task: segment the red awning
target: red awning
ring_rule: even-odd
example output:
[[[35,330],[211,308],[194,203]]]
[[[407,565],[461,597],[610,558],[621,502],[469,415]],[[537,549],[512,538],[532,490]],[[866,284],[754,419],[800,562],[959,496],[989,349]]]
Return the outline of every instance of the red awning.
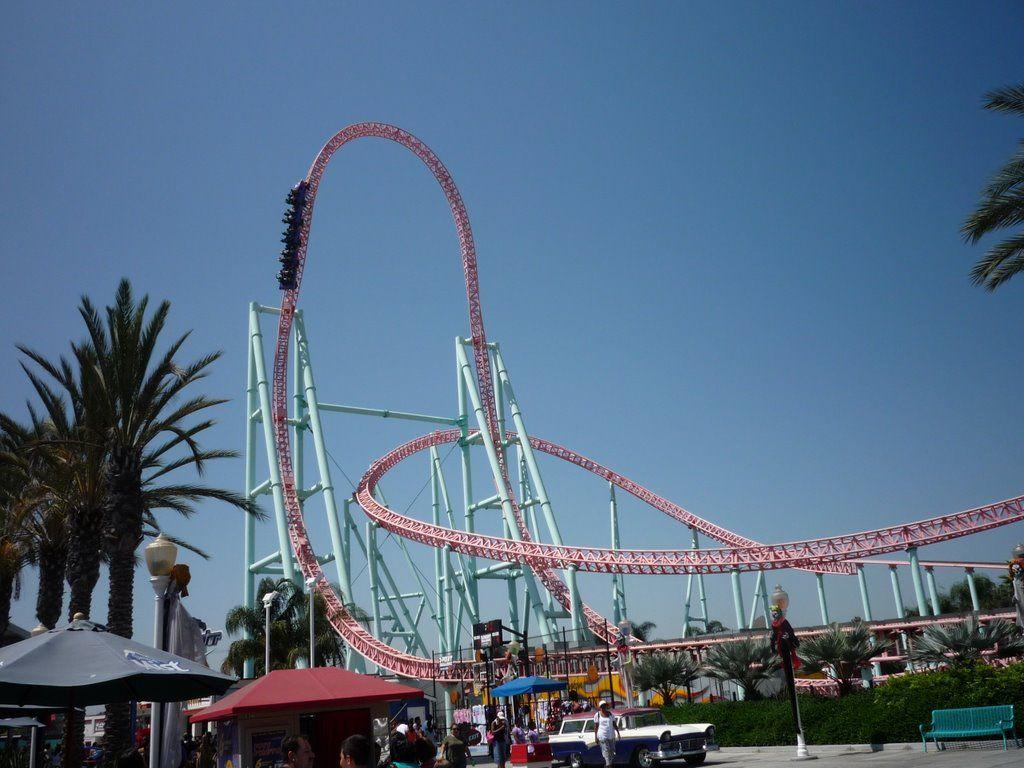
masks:
[[[245,713],[278,710],[307,710],[346,706],[366,702],[421,698],[424,694],[420,689],[385,681],[378,678],[332,667],[320,667],[311,669],[275,670],[191,716],[190,723],[229,719]]]

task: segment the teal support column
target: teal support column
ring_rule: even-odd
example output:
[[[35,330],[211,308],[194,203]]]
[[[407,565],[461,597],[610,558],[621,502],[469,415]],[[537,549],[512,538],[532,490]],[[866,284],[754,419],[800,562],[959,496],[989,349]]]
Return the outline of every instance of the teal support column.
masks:
[[[863,618],[869,622],[873,620],[865,575],[863,565],[859,564],[856,567],[859,587],[862,602]]]
[[[825,590],[824,588],[823,573],[816,573],[816,580],[819,605],[822,621],[822,623],[826,625],[830,623]]]
[[[615,572],[612,577],[613,609],[613,620],[616,625],[628,618],[625,600],[624,585],[624,575]],[[620,547],[620,534],[617,510],[617,504],[614,484],[609,481],[609,505],[610,511],[611,547],[617,551]]]
[[[518,632],[520,631],[520,625],[518,613],[517,577],[513,577],[506,580],[507,600],[507,604],[512,630]],[[510,533],[508,523],[504,522],[505,538],[510,538]]]
[[[858,582],[862,603],[863,617],[866,622],[872,622],[872,614],[864,569],[862,564],[857,564],[856,568],[857,572]],[[876,676],[881,676],[881,668],[879,662],[872,665],[873,674]],[[876,645],[876,640],[874,634],[871,634],[871,641],[872,645]]]
[[[456,352],[464,384],[463,391],[468,395],[470,404],[473,409],[482,439],[482,443],[489,463],[495,488],[500,499],[503,517],[508,524],[511,537],[518,541],[522,539],[521,533],[518,528],[499,463],[498,456],[490,437],[486,414],[475,386],[474,375],[463,345],[460,338],[456,344]],[[542,642],[550,642],[554,633],[548,618],[542,610],[538,592],[533,598],[538,624],[541,630]],[[530,455],[528,441],[524,439],[521,443],[528,462]],[[532,579],[526,578],[523,582],[533,590],[537,589]],[[570,595],[574,594],[575,578],[569,583]],[[514,402],[513,393],[509,389],[507,393],[509,399]],[[576,607],[579,597],[576,591],[575,600],[572,604]],[[519,413],[513,404],[513,416]],[[525,431],[521,429],[520,434],[526,435]],[[538,487],[537,492],[542,493]],[[471,500],[467,507],[471,506]]]
[[[906,618],[906,609],[904,605],[899,581],[897,571],[896,565],[890,565],[889,568],[894,599],[897,615],[900,618]]]
[[[693,574],[687,574],[685,594],[682,633],[683,638],[689,637],[690,632],[690,616],[691,598],[693,583]]]
[[[980,603],[975,581],[973,568],[966,568],[965,572],[972,604],[972,611],[977,612],[981,611]]]
[[[910,561],[910,567],[915,596],[920,617],[928,617],[928,610],[925,599],[924,590],[919,565],[919,561],[916,547],[910,547],[907,551]]]
[[[742,630],[744,625],[744,610],[741,584],[739,571],[734,569],[730,573],[735,612],[736,626],[736,630]]]
[[[430,453],[438,486],[441,504],[450,528],[457,529],[453,510],[444,475],[441,469],[441,464],[436,447],[431,447]],[[460,598],[473,623],[480,622],[479,612],[469,588],[465,584],[461,585],[457,580],[455,583],[450,583],[450,588],[458,591]],[[461,574],[469,574],[471,559],[459,552],[457,555],[461,570]],[[462,622],[455,622],[455,628],[459,627]],[[463,577],[468,585],[468,577],[464,577]],[[457,637],[457,630],[453,638]],[[473,584],[477,584],[474,578]]]
[[[764,571],[758,571],[758,573],[755,585],[755,591],[750,609],[747,626],[748,629],[753,629],[755,622],[757,609],[759,602],[763,606],[767,606],[767,592]],[[765,627],[768,628],[768,623],[767,608],[765,608]]]
[[[703,574],[698,573],[696,577],[698,589],[698,596],[701,609],[701,619],[703,619],[705,633],[708,629],[709,617],[707,605],[707,598],[703,578]],[[691,536],[691,544],[693,549],[696,550],[700,549],[698,535],[696,529],[692,527],[690,528]]]
[[[263,427],[264,442],[267,456],[271,491],[275,509],[275,520],[281,559],[283,576],[300,586],[295,577],[295,571],[287,525],[282,482],[278,465],[276,446],[271,425],[272,411],[269,384],[267,376],[262,333],[256,303],[251,303],[250,308],[250,335],[255,368],[257,389]]]
[[[443,596],[446,585],[445,574],[442,567],[442,555],[443,551],[441,547],[433,547],[436,593],[438,597],[439,653],[449,653],[448,639],[445,618],[445,603]],[[432,445],[430,454],[429,471],[429,479],[431,490],[432,523],[436,526],[440,526],[441,522],[440,513],[440,496],[434,461],[434,448]]]
[[[899,581],[897,571],[897,566],[891,564],[889,567],[892,587],[897,614],[898,618],[906,618],[906,609],[904,605]],[[901,633],[900,637],[902,640],[904,649],[909,652],[908,640],[905,633]],[[908,661],[906,666],[908,670],[913,671],[913,665]]]
[[[931,607],[933,615],[938,616],[941,612],[939,598],[934,573],[934,568],[931,566],[925,566],[925,573]]]
[[[256,372],[251,337],[247,341],[247,382],[245,402],[246,425],[245,480],[244,485],[246,498],[251,500],[256,483],[255,473],[256,439],[254,424],[254,415],[258,407],[258,400],[256,392]],[[255,576],[249,568],[255,560],[255,520],[253,514],[243,513],[244,564],[243,603],[246,607],[256,607]],[[244,662],[243,678],[253,678],[255,674],[254,660],[249,659]],[[252,634],[243,629],[243,639],[252,639]],[[254,305],[250,305],[250,314],[255,312]]]
[[[304,317],[301,312],[296,312],[295,319],[296,344],[294,353],[296,365],[295,384],[297,390],[301,391],[302,397],[296,396],[296,408],[305,410],[307,414],[304,419],[300,411],[296,410],[296,420],[308,422],[308,429],[311,434],[319,479],[318,487],[323,497],[342,603],[350,610],[355,604],[350,579],[350,552],[342,535],[342,527],[339,520],[337,500],[333,483],[310,355],[309,341],[304,324]],[[346,645],[346,668],[358,672],[366,671],[363,658]],[[303,485],[296,474],[297,487],[301,489]],[[298,424],[296,434],[301,435],[304,431]],[[296,462],[301,463],[301,453],[296,453]],[[297,444],[303,441],[297,437]]]
[[[563,542],[545,485],[528,438],[528,432],[504,362],[500,350],[494,347],[494,361],[498,377],[508,402],[509,412],[518,435],[523,457],[526,463],[534,492],[539,503],[553,543],[562,547]],[[571,608],[573,628],[578,638],[582,639],[587,629],[583,611],[583,606],[576,581],[577,577],[576,568],[572,567],[563,571],[569,590],[574,599]],[[466,357],[465,350],[460,347],[461,361]],[[510,525],[514,527],[514,520],[510,520]],[[464,367],[464,371],[468,369],[468,362]],[[486,423],[480,429],[485,430]]]
[[[743,601],[739,571],[734,569],[730,572],[737,631],[742,630],[744,625],[743,616]],[[745,700],[745,690],[742,685],[737,685],[737,696],[739,700]]]
[[[369,587],[371,602],[371,613],[372,633],[375,637],[382,638],[382,629],[380,611],[380,594],[376,555],[377,551],[376,532],[377,527],[375,523],[367,520],[365,531],[366,545],[365,543]]]
[[[445,546],[443,554],[443,568],[445,583],[445,587],[443,603],[444,609],[446,645],[449,653],[457,647],[457,626],[453,619],[453,602],[452,595],[454,588],[454,576],[451,564],[451,547]]]
[[[455,340],[456,358],[457,390],[459,417],[461,463],[463,486],[463,505],[465,530],[470,533],[475,532],[470,447],[469,440],[469,420],[467,387],[464,377],[459,354],[462,350],[462,339],[457,336]],[[471,555],[466,558],[469,568],[463,566],[462,571],[472,604],[479,609],[478,584],[474,575],[477,569],[477,558]]]

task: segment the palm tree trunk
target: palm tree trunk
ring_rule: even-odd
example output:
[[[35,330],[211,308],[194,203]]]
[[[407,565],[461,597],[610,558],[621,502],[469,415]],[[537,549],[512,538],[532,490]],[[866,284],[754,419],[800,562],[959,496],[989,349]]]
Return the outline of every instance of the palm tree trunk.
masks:
[[[64,594],[64,580],[67,557],[67,548],[62,544],[49,543],[39,547],[39,573],[40,583],[36,608],[36,617],[41,624],[51,629],[55,627],[60,618]]]
[[[99,577],[101,555],[102,511],[98,509],[79,509],[72,514],[69,529],[69,550],[67,556],[67,580],[70,590],[68,617],[71,621],[78,612],[90,618],[93,592]]]
[[[83,757],[84,731],[84,713],[72,708],[65,716],[63,735],[63,750],[61,764],[61,768],[81,768]]]
[[[141,463],[138,457],[119,446],[112,449],[107,470],[107,503],[104,513],[104,535],[109,564],[108,631],[131,639],[133,632],[133,594],[136,551],[142,539],[143,499],[142,494]],[[106,705],[105,732],[106,747],[110,754],[119,755],[131,746],[128,702]]]
[[[15,582],[14,576],[4,571],[0,571],[0,637],[6,632],[10,623],[10,613]]]

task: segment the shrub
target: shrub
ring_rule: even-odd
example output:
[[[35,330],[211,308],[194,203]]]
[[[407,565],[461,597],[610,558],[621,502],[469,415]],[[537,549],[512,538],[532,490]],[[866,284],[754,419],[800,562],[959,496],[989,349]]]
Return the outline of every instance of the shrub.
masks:
[[[871,691],[858,691],[838,699],[800,696],[801,718],[810,744],[841,744],[915,742],[920,738],[918,724],[930,722],[932,710],[937,709],[1013,704],[1017,713],[1024,712],[1024,662],[1003,668],[981,665],[912,674],[895,678]],[[666,718],[673,723],[709,722],[715,725],[721,746],[758,746],[791,745],[795,739],[789,701],[784,697],[761,701],[721,702],[664,708]]]

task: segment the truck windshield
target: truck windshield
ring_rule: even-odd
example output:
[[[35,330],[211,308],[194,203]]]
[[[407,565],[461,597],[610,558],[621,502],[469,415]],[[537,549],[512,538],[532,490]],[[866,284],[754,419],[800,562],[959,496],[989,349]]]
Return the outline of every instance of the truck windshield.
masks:
[[[582,719],[577,719],[575,720],[567,720],[563,721],[560,733],[563,734],[569,734],[582,732],[586,720]]]

